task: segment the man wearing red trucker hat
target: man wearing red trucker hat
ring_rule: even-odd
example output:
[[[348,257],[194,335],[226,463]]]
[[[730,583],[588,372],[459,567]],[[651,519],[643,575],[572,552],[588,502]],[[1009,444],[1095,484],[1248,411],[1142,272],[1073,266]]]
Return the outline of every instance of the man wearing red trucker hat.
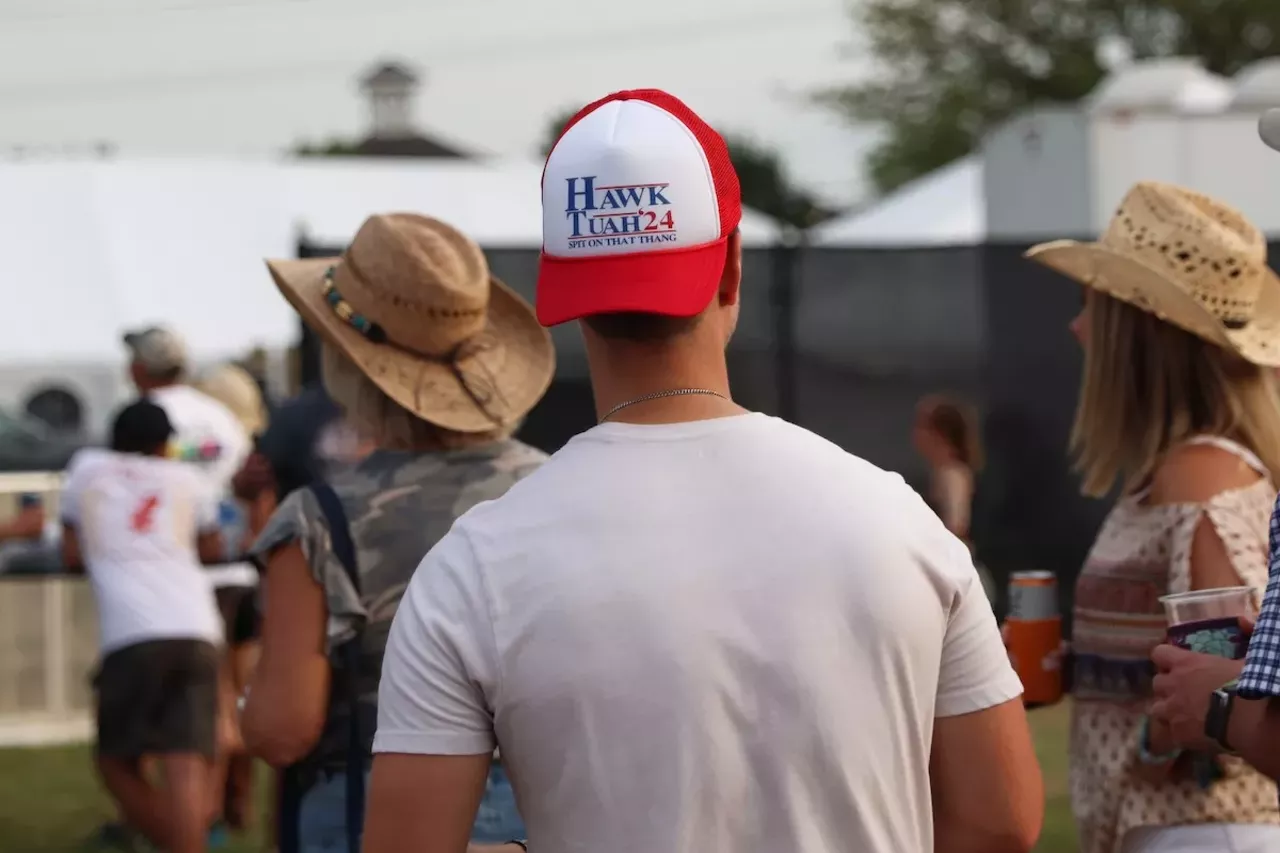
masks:
[[[384,659],[365,853],[462,853],[493,750],[499,744],[531,837],[509,846],[537,851],[858,853],[1022,853],[1036,842],[1043,811],[1043,791],[1014,674],[969,554],[905,483],[792,424],[744,410],[731,401],[724,351],[737,322],[741,274],[740,191],[723,139],[677,99],[657,90],[619,92],[586,107],[570,121],[547,159],[543,182],[544,244],[536,307],[544,325],[581,320],[600,424],[571,441],[533,476],[463,517],[425,559],[401,602]]]

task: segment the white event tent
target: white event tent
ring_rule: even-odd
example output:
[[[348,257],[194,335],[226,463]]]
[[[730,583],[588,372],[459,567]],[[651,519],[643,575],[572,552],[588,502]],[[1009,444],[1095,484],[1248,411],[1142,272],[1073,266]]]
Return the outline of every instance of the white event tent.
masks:
[[[983,167],[981,157],[969,156],[914,181],[865,209],[840,216],[809,231],[809,243],[815,247],[887,249],[934,246],[965,246],[980,244],[985,238],[985,207],[983,191]]]
[[[289,207],[306,237],[315,244],[339,246],[348,242],[366,216],[376,212],[407,211],[429,214],[448,221],[487,248],[536,249],[541,246],[541,163],[522,161],[374,160],[358,158],[296,160],[283,166]],[[759,248],[773,245],[779,237],[779,227],[769,218],[753,210],[744,210],[740,228],[745,246]]]
[[[518,249],[534,254],[541,244],[540,164],[527,161],[441,161],[340,158],[270,162],[150,160],[0,164],[0,253],[5,259],[4,295],[9,306],[0,323],[0,408],[18,408],[36,390],[53,386],[70,390],[87,406],[86,424],[98,428],[124,393],[122,330],[162,322],[183,334],[198,364],[238,356],[257,346],[279,354],[297,341],[297,317],[271,284],[263,259],[295,256],[300,236],[317,245],[343,247],[366,217],[375,212],[410,211],[436,216],[455,225],[489,249]],[[747,210],[741,226],[746,245],[772,246],[778,230],[769,218]]]

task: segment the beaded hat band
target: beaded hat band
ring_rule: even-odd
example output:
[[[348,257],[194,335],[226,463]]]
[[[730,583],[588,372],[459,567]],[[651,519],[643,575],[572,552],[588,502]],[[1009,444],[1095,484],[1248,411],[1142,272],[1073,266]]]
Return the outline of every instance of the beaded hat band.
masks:
[[[326,302],[330,305],[337,316],[372,342],[382,344],[387,342],[387,336],[382,327],[355,311],[349,303],[339,293],[334,282],[336,266],[329,266],[325,272],[324,279],[323,291]]]

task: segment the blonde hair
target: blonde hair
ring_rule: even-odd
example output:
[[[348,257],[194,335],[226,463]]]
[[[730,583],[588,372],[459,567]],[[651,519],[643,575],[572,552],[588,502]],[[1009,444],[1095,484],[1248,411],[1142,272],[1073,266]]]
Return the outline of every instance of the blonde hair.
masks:
[[[268,412],[260,387],[250,373],[235,364],[225,364],[211,370],[192,383],[193,387],[218,401],[228,408],[250,436],[258,435],[266,428],[268,421]]]
[[[1249,363],[1227,351],[1106,294],[1088,290],[1084,311],[1087,324],[1084,370],[1070,444],[1085,495],[1102,498],[1119,479],[1126,494],[1146,487],[1167,451],[1195,435],[1214,435],[1235,439],[1260,457],[1274,482],[1280,482],[1280,402],[1272,369]]]
[[[324,344],[321,350],[321,370],[323,383],[330,396],[344,411],[351,424],[362,437],[370,440],[382,449],[423,451],[461,449],[489,443],[510,437],[520,424],[479,433],[460,433],[429,423],[393,401],[348,358],[332,346]]]

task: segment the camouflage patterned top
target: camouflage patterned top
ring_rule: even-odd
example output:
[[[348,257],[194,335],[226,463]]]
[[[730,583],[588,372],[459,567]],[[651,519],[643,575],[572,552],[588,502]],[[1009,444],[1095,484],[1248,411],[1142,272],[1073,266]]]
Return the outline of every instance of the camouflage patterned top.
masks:
[[[415,453],[379,450],[357,463],[331,471],[329,481],[344,506],[356,551],[361,590],[357,594],[331,547],[327,524],[311,489],[295,490],[282,502],[254,544],[251,552],[262,561],[277,547],[297,540],[317,582],[324,587],[328,611],[327,650],[336,671],[342,665],[335,652],[363,623],[361,711],[376,718],[376,691],[386,639],[394,613],[409,581],[425,554],[446,534],[455,520],[476,504],[501,496],[516,482],[531,473],[546,459],[546,454],[512,439],[477,448],[440,453]],[[316,753],[309,760],[323,767],[341,766],[345,748],[348,709],[333,706]],[[363,726],[371,742],[373,725]]]

